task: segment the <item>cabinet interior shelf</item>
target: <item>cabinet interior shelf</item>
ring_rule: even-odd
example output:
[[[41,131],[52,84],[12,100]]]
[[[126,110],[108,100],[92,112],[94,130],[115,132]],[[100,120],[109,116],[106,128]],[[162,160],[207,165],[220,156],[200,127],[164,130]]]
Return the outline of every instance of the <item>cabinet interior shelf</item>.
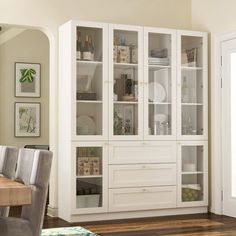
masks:
[[[153,105],[171,105],[171,103],[169,102],[148,102],[148,104]]]
[[[76,60],[77,64],[86,65],[93,65],[91,66],[95,65],[93,66],[98,65],[102,65],[102,62],[100,61],[90,61]]]
[[[150,71],[151,70],[158,70],[166,68],[171,68],[171,66],[167,65],[162,65],[150,64],[148,66]]]
[[[186,175],[193,174],[193,175],[196,174],[203,174],[203,172],[201,171],[197,171],[193,172],[182,172],[182,175]]]
[[[138,64],[128,63],[114,63],[114,67],[118,69],[123,69],[121,68],[130,69],[134,69],[138,67]]]
[[[192,71],[196,70],[200,70],[204,69],[201,67],[191,67],[185,66],[181,66],[181,69],[184,70],[192,70]]]
[[[203,106],[203,103],[182,103],[182,106]]]
[[[138,104],[138,102],[136,101],[114,101],[114,104]]]
[[[96,103],[100,104],[103,102],[100,100],[77,100],[77,103]]]
[[[76,176],[77,179],[81,179],[90,178],[100,178],[103,176],[101,175],[85,175],[81,176]]]

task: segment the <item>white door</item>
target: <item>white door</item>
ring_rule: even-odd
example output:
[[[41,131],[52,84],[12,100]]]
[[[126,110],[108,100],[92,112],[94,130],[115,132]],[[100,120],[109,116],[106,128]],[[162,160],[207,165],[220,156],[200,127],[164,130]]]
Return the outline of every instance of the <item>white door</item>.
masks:
[[[223,214],[229,216],[236,217],[236,104],[236,42],[236,38],[222,43],[222,153],[223,175]]]

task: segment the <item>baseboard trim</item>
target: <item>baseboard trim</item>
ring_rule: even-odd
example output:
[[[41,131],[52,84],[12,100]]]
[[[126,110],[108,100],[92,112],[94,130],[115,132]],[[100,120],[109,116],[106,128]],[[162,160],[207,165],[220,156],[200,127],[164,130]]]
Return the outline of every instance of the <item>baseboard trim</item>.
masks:
[[[204,207],[194,207],[182,208],[168,209],[156,210],[140,211],[126,212],[106,213],[95,213],[91,214],[73,215],[70,216],[70,219],[63,219],[71,223],[76,222],[81,222],[96,221],[105,220],[126,219],[134,218],[155,217],[162,216],[179,215],[192,214],[203,213],[207,213],[208,211],[208,207],[206,206],[202,206]]]
[[[48,206],[47,209],[47,215],[51,217],[58,217],[58,208],[54,208],[50,206]]]

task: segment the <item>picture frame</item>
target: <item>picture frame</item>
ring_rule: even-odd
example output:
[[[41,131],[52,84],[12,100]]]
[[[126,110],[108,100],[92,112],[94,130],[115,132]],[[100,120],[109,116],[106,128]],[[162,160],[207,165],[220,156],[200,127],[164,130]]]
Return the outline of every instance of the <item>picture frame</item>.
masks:
[[[40,120],[40,110],[41,104],[39,103],[31,103],[15,102],[15,122],[14,129],[15,137],[40,137],[40,131],[41,127]]]
[[[40,97],[41,89],[41,65],[42,64],[38,63],[15,62],[15,97]]]

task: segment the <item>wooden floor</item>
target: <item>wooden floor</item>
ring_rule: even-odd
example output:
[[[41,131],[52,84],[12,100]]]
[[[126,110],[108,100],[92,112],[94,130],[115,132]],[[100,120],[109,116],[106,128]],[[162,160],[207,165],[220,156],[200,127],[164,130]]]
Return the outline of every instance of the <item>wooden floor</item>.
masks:
[[[77,226],[79,225],[90,230],[95,233],[102,236],[155,236],[159,235],[166,236],[164,235],[181,236],[214,236],[236,236],[236,219],[228,217],[222,216],[217,216],[213,214],[198,214],[196,215],[174,216],[169,217],[165,217],[147,218],[127,220],[123,220],[100,222],[94,222],[70,224],[60,219],[47,217],[44,222],[44,228],[60,227],[65,226]]]
[[[205,214],[187,215],[179,216],[161,217],[123,220],[96,222],[76,223],[70,224],[62,219],[45,216],[44,224],[43,228],[65,227],[72,226],[81,226],[94,232],[101,236],[164,236],[168,235],[175,236],[230,236],[236,236],[236,218],[234,218],[223,216],[219,216],[208,213],[210,214]],[[11,216],[19,216],[19,210],[15,210],[11,212]]]

